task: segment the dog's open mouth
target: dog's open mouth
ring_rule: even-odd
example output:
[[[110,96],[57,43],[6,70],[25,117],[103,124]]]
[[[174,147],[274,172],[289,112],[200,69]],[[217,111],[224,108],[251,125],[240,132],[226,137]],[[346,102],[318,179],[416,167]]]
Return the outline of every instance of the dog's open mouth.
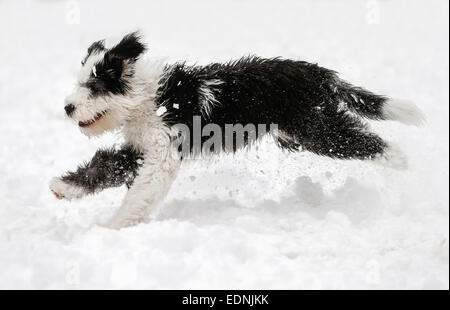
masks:
[[[100,112],[99,112],[93,119],[85,121],[79,121],[78,125],[81,127],[88,127],[92,125],[103,117],[107,112],[107,110]]]

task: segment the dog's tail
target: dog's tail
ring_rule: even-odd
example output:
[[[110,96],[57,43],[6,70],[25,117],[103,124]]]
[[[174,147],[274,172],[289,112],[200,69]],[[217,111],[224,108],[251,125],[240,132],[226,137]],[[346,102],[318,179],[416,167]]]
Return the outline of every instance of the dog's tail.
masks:
[[[337,95],[340,102],[346,103],[349,109],[363,117],[376,120],[395,120],[407,125],[418,126],[424,125],[426,121],[425,115],[413,102],[406,100],[391,99],[387,97],[378,95],[359,87],[356,87],[344,81],[339,80],[334,90]]]

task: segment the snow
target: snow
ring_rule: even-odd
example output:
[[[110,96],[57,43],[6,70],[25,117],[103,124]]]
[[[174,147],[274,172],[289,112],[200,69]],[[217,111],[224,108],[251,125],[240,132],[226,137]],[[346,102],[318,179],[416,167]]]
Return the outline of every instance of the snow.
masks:
[[[158,116],[162,116],[165,113],[167,112],[167,108],[164,106],[159,107],[156,111],[156,115]]]
[[[233,289],[332,289],[355,288],[382,289],[449,289],[449,161],[448,132],[449,120],[448,1],[393,0],[379,1],[256,1],[129,1],[109,5],[104,1],[0,1],[1,60],[0,88],[0,288],[44,289],[63,288]],[[151,55],[167,57],[168,61],[184,59],[202,64],[214,61],[225,61],[247,54],[300,58],[337,70],[343,78],[374,91],[394,97],[414,100],[427,116],[428,122],[424,128],[407,127],[395,122],[372,123],[374,130],[395,143],[409,156],[409,170],[397,171],[371,163],[353,161],[345,162],[318,157],[309,153],[290,154],[280,153],[269,140],[246,152],[211,160],[185,163],[166,200],[154,213],[152,222],[119,231],[109,230],[100,226],[119,206],[126,188],[111,189],[85,199],[71,202],[57,200],[48,189],[48,181],[92,156],[98,147],[120,142],[120,136],[109,134],[97,139],[86,139],[64,115],[64,98],[71,90],[79,64],[89,43],[104,37],[118,37],[139,28],[145,33]]]

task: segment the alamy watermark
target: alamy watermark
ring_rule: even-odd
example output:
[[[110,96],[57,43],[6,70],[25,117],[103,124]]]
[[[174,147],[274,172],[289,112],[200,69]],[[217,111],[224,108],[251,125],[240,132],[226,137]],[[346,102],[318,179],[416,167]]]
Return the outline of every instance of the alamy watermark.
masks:
[[[171,134],[173,138],[173,145],[183,156],[192,155],[196,157],[208,156],[213,153],[228,152],[232,152],[243,147],[250,145],[267,134],[272,134],[277,135],[278,131],[278,124],[255,124],[249,123],[244,125],[239,123],[233,124],[226,124],[222,126],[214,123],[207,123],[203,127],[200,116],[193,116],[192,127],[185,124],[177,124],[171,127]]]
[[[366,23],[370,25],[376,25],[380,24],[380,4],[378,0],[368,0],[366,3],[366,13],[365,20],[366,18]]]
[[[66,1],[66,23],[69,25],[79,25],[80,23],[80,6],[78,1],[74,0],[68,0],[70,1]]]

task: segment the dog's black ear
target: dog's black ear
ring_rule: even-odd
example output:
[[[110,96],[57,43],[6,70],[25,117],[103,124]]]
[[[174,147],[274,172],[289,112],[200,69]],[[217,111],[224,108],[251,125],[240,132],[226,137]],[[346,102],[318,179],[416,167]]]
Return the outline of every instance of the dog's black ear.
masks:
[[[137,59],[140,55],[146,51],[146,47],[144,43],[141,42],[141,38],[140,33],[136,31],[125,36],[123,38],[119,43],[110,49],[107,53],[113,56],[124,60],[129,59]]]
[[[87,51],[87,55],[82,59],[81,63],[84,67],[85,61],[86,63],[87,58],[93,54],[101,52],[107,49],[105,48],[104,44],[104,40],[100,40],[95,42],[90,45]]]
[[[88,49],[88,55],[90,55],[95,52],[100,52],[104,50],[105,50],[104,41],[105,40],[100,40],[93,43],[92,43]]]

